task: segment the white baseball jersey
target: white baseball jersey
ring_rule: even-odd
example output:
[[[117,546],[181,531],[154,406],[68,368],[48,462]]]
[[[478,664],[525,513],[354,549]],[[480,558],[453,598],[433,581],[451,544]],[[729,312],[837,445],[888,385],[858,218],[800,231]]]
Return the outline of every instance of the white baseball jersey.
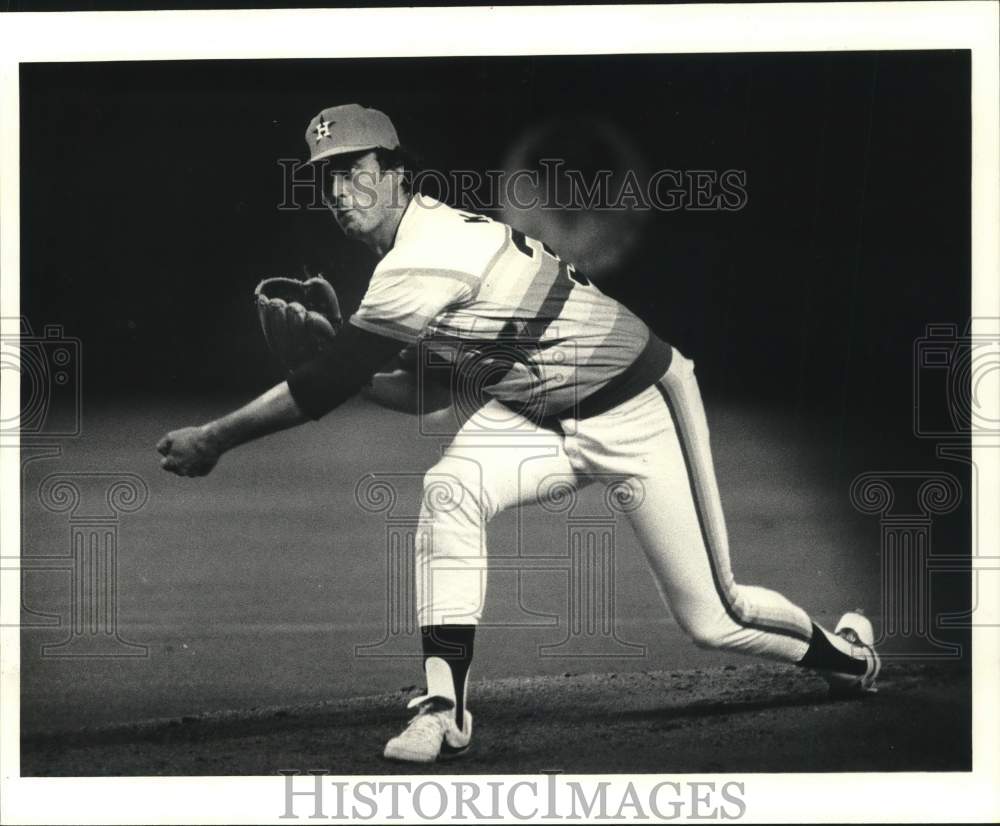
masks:
[[[547,246],[506,225],[480,215],[457,210],[426,196],[415,195],[403,215],[393,247],[377,266],[363,300],[350,321],[358,327],[408,343],[423,342],[429,350],[457,366],[459,375],[470,373],[494,397],[518,409],[530,403],[546,413],[556,413],[593,394],[636,363],[652,337],[646,325],[622,305],[608,297]],[[662,374],[666,364],[646,379],[646,386]],[[661,354],[670,352],[661,344]]]

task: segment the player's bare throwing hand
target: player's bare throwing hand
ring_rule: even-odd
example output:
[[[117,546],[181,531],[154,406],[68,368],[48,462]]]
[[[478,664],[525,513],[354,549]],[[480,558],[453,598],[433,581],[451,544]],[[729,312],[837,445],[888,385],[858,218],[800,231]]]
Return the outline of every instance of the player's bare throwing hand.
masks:
[[[485,594],[485,524],[502,510],[539,501],[559,486],[545,485],[553,478],[576,488],[613,475],[633,502],[628,514],[661,593],[681,627],[700,646],[751,654],[822,670],[834,691],[860,694],[873,690],[879,668],[870,621],[856,613],[846,613],[833,633],[820,627],[800,608],[775,591],[734,582],[704,413],[692,361],[655,336],[639,318],[605,295],[546,245],[505,225],[410,192],[405,159],[393,125],[383,113],[351,104],[324,110],[311,121],[306,136],[311,162],[325,165],[325,200],[343,233],[368,245],[380,257],[360,307],[338,331],[339,311],[259,289],[259,304],[269,342],[289,368],[288,379],[242,408],[214,422],[170,432],[158,444],[164,469],[187,477],[207,474],[226,451],[243,443],[324,415],[366,387],[376,400],[399,409],[417,409],[415,384],[404,369],[378,373],[404,346],[426,348],[461,376],[486,376],[486,401],[468,417],[441,459],[427,475],[427,486],[445,481],[453,495],[424,496],[417,539],[416,605],[421,629],[427,692],[411,703],[417,714],[403,733],[385,745],[387,758],[423,763],[462,753],[471,742],[472,718],[466,707],[466,685]]]

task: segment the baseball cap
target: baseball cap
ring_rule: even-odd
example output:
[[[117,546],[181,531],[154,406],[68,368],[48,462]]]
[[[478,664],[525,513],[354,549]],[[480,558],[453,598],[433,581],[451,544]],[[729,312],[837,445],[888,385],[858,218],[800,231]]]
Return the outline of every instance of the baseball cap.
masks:
[[[390,119],[383,112],[352,103],[324,109],[312,119],[305,135],[310,152],[309,163],[331,156],[368,150],[376,148],[395,149],[400,145],[396,131]]]

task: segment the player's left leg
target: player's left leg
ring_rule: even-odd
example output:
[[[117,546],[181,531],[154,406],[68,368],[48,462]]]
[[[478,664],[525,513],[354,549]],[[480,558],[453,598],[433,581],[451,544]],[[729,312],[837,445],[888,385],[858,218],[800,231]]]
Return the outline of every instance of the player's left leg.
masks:
[[[684,631],[700,646],[726,649],[820,669],[829,674],[843,676],[842,685],[869,687],[877,671],[877,658],[871,648],[870,624],[859,615],[850,622],[855,633],[830,633],[813,622],[803,610],[775,590],[735,583],[731,568],[727,534],[710,451],[708,430],[692,363],[676,351],[671,368],[659,384],[609,414],[579,423],[582,449],[597,471],[620,472],[630,479],[643,503],[629,515],[663,596]]]
[[[551,477],[571,481],[575,476],[559,433],[540,429],[496,402],[489,403],[463,426],[442,457],[426,474],[416,546],[416,605],[421,632],[427,692],[410,703],[418,713],[404,733],[388,742],[385,757],[422,763],[454,755],[467,748],[471,735],[471,716],[466,708],[467,681],[474,651],[475,631],[483,612],[487,578],[486,524],[502,510],[538,500],[543,480]]]

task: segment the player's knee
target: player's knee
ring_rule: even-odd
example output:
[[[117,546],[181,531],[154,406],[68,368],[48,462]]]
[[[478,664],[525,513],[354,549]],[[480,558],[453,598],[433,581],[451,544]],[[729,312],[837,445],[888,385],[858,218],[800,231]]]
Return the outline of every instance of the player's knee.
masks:
[[[699,627],[690,635],[693,642],[698,648],[705,649],[724,649],[727,645],[727,634],[720,632],[718,629],[710,627],[703,628]]]
[[[679,624],[694,644],[700,649],[722,649],[728,647],[732,638],[730,624],[725,616],[719,616],[714,614],[688,616],[682,619],[679,617]]]
[[[489,518],[487,500],[481,477],[477,472],[477,468],[466,462],[440,462],[425,474],[423,481],[423,493],[422,504],[425,515],[435,520],[452,516],[478,520]]]

